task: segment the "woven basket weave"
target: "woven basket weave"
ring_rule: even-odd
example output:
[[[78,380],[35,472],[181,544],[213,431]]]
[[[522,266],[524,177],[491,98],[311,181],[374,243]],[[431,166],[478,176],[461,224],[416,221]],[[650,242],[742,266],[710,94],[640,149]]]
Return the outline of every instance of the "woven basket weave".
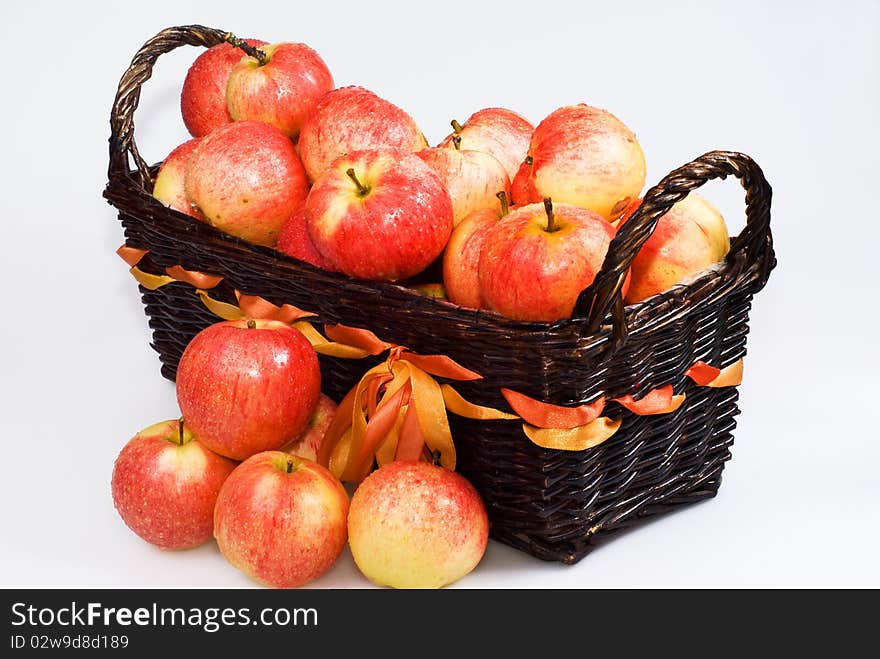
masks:
[[[379,337],[423,354],[442,354],[483,375],[483,379],[454,385],[470,402],[509,410],[499,390],[505,386],[546,402],[568,406],[650,390],[668,384],[688,397],[674,413],[640,417],[611,402],[605,413],[624,420],[616,435],[596,448],[576,452],[539,448],[524,435],[520,421],[476,421],[449,414],[461,473],[473,482],[486,502],[493,537],[541,559],[575,563],[601,539],[640,520],[716,495],[724,464],[729,458],[738,407],[736,387],[697,387],[684,372],[699,359],[721,368],[745,356],[751,298],[764,286],[776,262],[769,223],[771,190],[759,167],[746,154],[712,151],[670,173],[647,192],[640,208],[618,231],[596,281],[580,295],[572,318],[552,323],[525,323],[431,299],[400,285],[356,280],[319,269],[270,249],[249,244],[163,206],[150,196],[155,170],[140,157],[134,138],[134,116],[142,86],[160,55],[185,44],[207,47],[223,42],[226,32],[198,25],[165,29],[139,50],[121,79],[111,115],[110,162],[105,197],[118,209],[127,245],[150,251],[138,267],[157,274],[174,265],[224,277],[211,296],[234,302],[233,290],[315,312],[319,321],[370,329]],[[632,259],[653,231],[658,219],[675,203],[709,179],[737,176],[746,192],[746,224],[723,263],[689,283],[625,308],[619,290]],[[165,378],[173,379],[183,349],[200,329],[220,320],[207,309],[188,283],[172,283],[152,291],[139,287]],[[324,391],[338,401],[376,361],[321,358]]]

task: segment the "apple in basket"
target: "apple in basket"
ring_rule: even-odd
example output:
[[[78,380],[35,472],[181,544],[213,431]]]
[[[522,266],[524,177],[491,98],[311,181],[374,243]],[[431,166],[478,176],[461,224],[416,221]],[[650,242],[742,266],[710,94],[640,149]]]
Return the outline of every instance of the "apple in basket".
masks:
[[[336,412],[337,406],[335,402],[325,394],[321,394],[314,411],[307,423],[306,427],[298,437],[280,450],[302,458],[316,461],[322,440],[333,420]]]
[[[383,148],[353,152],[334,161],[314,184],[307,198],[306,207],[309,234],[318,252],[340,271],[350,276],[369,280],[394,281],[410,277],[422,271],[440,255],[450,236],[453,224],[452,203],[448,192],[434,171],[417,156],[404,150]]]
[[[349,545],[354,559],[361,572],[376,584],[398,588],[439,588],[455,582],[472,571],[484,556],[488,538],[488,519],[484,504],[474,487],[462,476],[443,467],[426,462],[395,461],[386,464],[373,472],[358,486],[352,498],[348,518]]]
[[[233,122],[228,110],[226,96],[229,75],[233,68],[245,55],[244,51],[228,43],[221,43],[207,49],[199,55],[188,69],[182,88],[180,101],[182,117],[187,130],[195,137],[202,137],[218,127]],[[246,39],[245,43],[253,47],[259,47],[265,44],[264,40]]]
[[[528,170],[528,182],[518,186],[517,191],[532,191],[529,199],[522,199],[514,193],[515,203],[520,204],[539,201],[549,196],[557,203],[568,203],[590,209],[610,221],[618,218],[630,202],[639,196],[645,183],[646,169],[644,155],[634,133],[614,115],[604,110],[582,104],[558,108],[539,123],[532,135],[529,150],[531,165]]]
[[[201,139],[190,156],[185,175],[185,189],[187,197],[201,212],[211,225],[229,234],[258,245],[275,246],[281,227],[307,195],[309,186],[302,164],[291,141],[282,131],[264,122],[242,121],[222,126]]]
[[[297,207],[291,215],[284,223],[280,230],[276,246],[277,250],[287,255],[307,262],[317,267],[327,270],[334,270],[333,265],[317,251],[309,235],[305,210],[305,199]]]
[[[199,138],[193,138],[174,148],[163,161],[156,176],[152,196],[165,205],[204,222],[204,216],[189,200],[185,192],[185,171],[191,154],[199,142]]]
[[[213,512],[221,486],[237,464],[211,451],[195,438],[190,428],[181,420],[170,420],[155,424],[139,432],[123,447],[115,461],[111,481],[111,492],[115,507],[127,526],[145,541],[165,549],[185,549],[200,545],[210,540],[213,533]]]
[[[485,239],[478,266],[480,297],[487,307],[511,319],[527,321],[553,321],[570,316],[580,292],[592,283],[602,264],[616,229],[593,211],[568,204],[554,204],[548,199],[542,204],[532,204],[518,208],[497,222]]]
[[[417,155],[432,168],[444,184],[451,197],[453,210],[453,224],[458,225],[466,216],[475,211],[490,209],[495,210],[498,206],[497,192],[502,191],[509,196],[510,190],[510,179],[503,165],[491,155],[480,151],[452,149],[435,147],[421,150]],[[456,137],[455,144],[459,144],[460,140]]]
[[[355,86],[337,88],[325,95],[318,103],[314,111],[307,119],[301,129],[298,145],[302,160],[310,180],[315,181],[338,157],[360,150],[388,147],[417,152],[428,146],[426,139],[414,120],[405,111],[367,89]]]
[[[217,500],[214,519],[214,532],[220,551],[231,564],[262,584],[278,588],[291,588],[303,585],[325,573],[335,562],[345,547],[347,536],[348,495],[341,483],[325,468],[308,460],[303,460],[280,451],[266,451],[254,455],[236,467],[222,487]]]
[[[454,131],[441,142],[440,146],[447,148],[455,148],[456,135],[460,140],[459,149],[464,150],[474,150],[490,154],[501,162],[512,182],[520,165],[527,156],[530,140],[534,127],[529,121],[517,113],[504,108],[491,107],[479,110],[470,116],[463,125],[453,119],[452,124]]]
[[[259,49],[261,59],[249,56],[242,58],[230,72],[226,92],[226,99],[230,116],[237,121],[252,120],[270,123],[292,138],[296,138],[305,119],[314,109],[319,99],[334,88],[333,78],[325,62],[312,48],[302,43],[276,43],[263,46]]]
[[[627,303],[639,302],[667,289],[680,282],[701,272],[724,258],[730,247],[729,233],[723,217],[718,210],[700,195],[691,192],[660,218],[654,231],[634,259],[631,266],[631,282],[625,297]]]
[[[243,460],[260,451],[279,449],[292,441],[304,430],[320,396],[321,378],[317,356],[309,341],[297,330],[284,322],[268,320],[235,320],[215,323],[200,331],[187,346],[179,362],[176,380],[177,400],[187,424],[205,446],[218,453],[236,460]]]

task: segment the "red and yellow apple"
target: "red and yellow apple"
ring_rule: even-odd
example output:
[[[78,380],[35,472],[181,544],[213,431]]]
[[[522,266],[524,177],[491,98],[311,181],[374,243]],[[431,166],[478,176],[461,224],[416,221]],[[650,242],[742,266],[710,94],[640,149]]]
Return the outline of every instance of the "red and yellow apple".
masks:
[[[451,149],[435,147],[422,150],[417,155],[432,168],[444,184],[451,198],[453,210],[453,221],[454,227],[473,211],[498,208],[497,192],[501,191],[510,196],[510,180],[502,164],[491,155],[480,151]]]
[[[240,60],[229,74],[226,92],[226,100],[230,116],[236,121],[264,121],[278,128],[291,138],[297,137],[304,121],[313,110],[322,96],[334,88],[333,78],[324,60],[306,44],[285,42],[265,45],[259,49],[265,57],[264,61],[248,56]]]
[[[152,196],[165,205],[204,222],[204,217],[190,201],[186,195],[184,185],[186,168],[191,154],[199,142],[199,138],[193,138],[173,149],[161,164],[154,183]]]
[[[474,487],[461,475],[427,462],[393,461],[375,470],[357,488],[352,498],[348,518],[348,534],[351,553],[360,571],[375,584],[397,588],[440,588],[461,579],[475,568],[484,554],[488,538],[488,519],[484,504]]]
[[[243,460],[257,452],[278,449],[296,438],[305,428],[320,396],[321,378],[317,356],[309,341],[297,330],[284,322],[267,320],[236,320],[218,322],[200,331],[187,346],[179,362],[176,380],[177,399],[180,409],[190,428],[205,446],[218,453],[236,460]]]
[[[305,211],[305,200],[297,206],[292,214],[281,227],[276,246],[277,250],[290,256],[307,262],[317,267],[331,271],[335,269],[316,249],[308,233],[307,222]]]
[[[556,203],[568,203],[592,210],[610,221],[616,219],[628,204],[640,195],[647,174],[644,155],[634,133],[614,115],[601,109],[581,104],[559,108],[540,122],[532,135],[529,151],[532,161],[530,183],[539,199],[550,197]],[[514,192],[515,203],[523,203]]]
[[[441,142],[440,147],[455,148],[455,136],[460,137],[460,150],[477,150],[492,155],[503,165],[511,181],[517,173],[520,163],[525,159],[534,127],[529,121],[517,113],[504,108],[491,107],[479,110],[473,114],[461,125],[456,121],[452,122],[454,131]]]
[[[244,51],[226,42],[211,47],[199,55],[188,69],[181,92],[181,110],[184,123],[191,135],[195,137],[202,137],[218,127],[233,122],[227,107],[226,92],[229,75],[235,65],[246,56]],[[248,39],[244,41],[250,46],[257,47],[264,45],[264,40]]]
[[[417,152],[428,146],[425,137],[411,116],[395,105],[362,87],[350,86],[335,89],[324,96],[302,126],[298,144],[303,163],[310,179],[315,182],[335,159],[347,154],[367,149],[386,148],[395,148],[411,152]]]
[[[121,450],[115,462],[111,480],[111,492],[115,507],[127,526],[142,539],[163,549],[187,549],[203,544],[212,538],[214,508],[221,486],[237,464],[209,450],[195,438],[190,428],[181,420],[169,420],[152,425],[137,433]]]
[[[267,246],[275,246],[282,225],[308,194],[309,184],[301,162],[290,139],[278,129],[264,122],[242,121],[222,126],[201,139],[190,156],[185,175],[185,190],[188,198],[214,227],[252,243]]]
[[[500,219],[508,213],[507,196],[502,192],[498,192],[500,204],[496,202],[496,207],[476,211],[467,216],[453,231],[443,255],[443,277],[446,294],[449,300],[455,304],[475,309],[483,306],[480,291],[478,274],[480,257],[485,239]]]
[[[322,440],[334,417],[337,409],[336,403],[325,394],[321,394],[314,411],[310,417],[305,428],[299,436],[280,450],[305,459],[316,461]]]
[[[252,456],[237,467],[225,482],[218,496],[214,517],[214,534],[221,552],[230,563],[256,581],[273,588],[293,588],[301,586],[324,574],[338,558],[346,544],[349,498],[341,483],[325,468],[313,462],[279,451],[265,451]]]
[[[496,223],[484,240],[478,267],[480,297],[487,307],[513,320],[532,321],[553,321],[570,316],[579,295],[593,280],[600,269],[615,230],[607,221],[592,211],[568,204],[550,204],[548,200],[541,204],[532,204],[518,208]]]
[[[624,299],[628,304],[644,300],[702,272],[713,264],[723,260],[730,248],[729,233],[723,217],[717,209],[704,198],[692,192],[660,218],[653,233],[639,251],[632,263],[630,285]]]
[[[337,269],[350,276],[368,280],[393,281],[407,278],[421,272],[440,255],[452,231],[453,221],[452,203],[448,192],[436,173],[416,155],[404,150],[384,148],[356,151],[334,161],[315,182],[307,198],[306,207],[309,234],[317,251]]]

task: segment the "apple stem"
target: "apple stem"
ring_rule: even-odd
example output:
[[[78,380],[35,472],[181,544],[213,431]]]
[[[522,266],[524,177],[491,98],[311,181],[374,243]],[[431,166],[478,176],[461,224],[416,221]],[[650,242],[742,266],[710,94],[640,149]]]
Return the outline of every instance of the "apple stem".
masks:
[[[455,133],[452,137],[452,142],[454,147],[457,151],[461,150],[461,145],[462,139],[460,135]]]
[[[496,196],[500,201],[501,207],[501,213],[502,217],[509,213],[509,201],[506,192],[502,190],[497,193]]]
[[[290,474],[293,470],[294,463],[293,459],[288,459],[286,469],[286,473]]]
[[[184,421],[183,417],[178,418],[179,444],[181,447],[184,443]]]
[[[434,449],[431,454],[431,459],[432,465],[437,466],[440,464],[441,453],[438,449]]]
[[[529,166],[531,166],[533,163],[533,157],[529,155],[527,155],[525,159],[525,163]]]
[[[461,125],[457,120],[454,119],[451,121],[451,125],[455,133],[460,133],[463,129]]]
[[[247,328],[250,329],[256,329],[257,325],[256,326],[256,321],[253,319],[249,319],[247,322]]]
[[[249,44],[245,41],[235,36],[231,33],[227,33],[223,36],[225,41],[235,47],[240,49],[250,56],[258,60],[260,66],[268,65],[269,59],[265,52]]]
[[[543,201],[547,218],[547,231],[550,233],[554,232],[558,229],[555,225],[555,218],[552,203],[551,197],[546,197]]]
[[[370,188],[362,184],[357,177],[353,168],[346,169],[347,176],[354,182],[357,187],[359,196],[365,196],[370,192]]]

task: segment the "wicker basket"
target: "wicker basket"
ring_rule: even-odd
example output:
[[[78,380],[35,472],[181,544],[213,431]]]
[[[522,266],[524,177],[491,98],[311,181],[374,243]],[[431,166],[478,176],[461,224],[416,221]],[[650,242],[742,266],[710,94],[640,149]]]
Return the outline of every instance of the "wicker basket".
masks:
[[[377,336],[424,354],[444,354],[485,377],[455,386],[474,403],[508,410],[499,389],[507,387],[549,403],[567,406],[628,394],[635,396],[669,383],[688,397],[673,413],[641,417],[612,402],[606,409],[623,422],[617,433],[605,443],[584,451],[549,450],[532,444],[516,421],[475,421],[450,414],[460,471],[474,483],[486,502],[494,538],[539,558],[573,563],[583,558],[600,539],[643,519],[716,495],[730,450],[737,409],[737,387],[698,387],[684,372],[699,359],[721,368],[744,357],[751,299],[764,286],[775,263],[769,222],[771,190],[760,169],[746,154],[712,151],[674,171],[648,191],[638,212],[621,228],[593,285],[581,294],[572,318],[550,324],[517,322],[425,297],[401,285],[353,280],[235,238],[163,206],[150,196],[154,169],[140,157],[134,139],[133,117],[141,90],[158,56],[182,45],[211,46],[222,42],[226,33],[197,25],[165,29],[141,48],[122,77],[111,115],[109,179],[104,195],[118,209],[127,245],[150,251],[139,267],[155,273],[176,265],[225,278],[211,295],[231,301],[234,289],[280,305],[286,303],[317,313],[319,321],[371,329]],[[726,262],[698,278],[639,304],[624,307],[620,293],[624,273],[662,214],[705,181],[735,175],[746,190],[746,228],[734,239]],[[155,290],[140,289],[164,376],[173,380],[182,350],[200,329],[217,321],[189,284],[176,282]],[[374,362],[321,357],[324,391],[339,400]]]

